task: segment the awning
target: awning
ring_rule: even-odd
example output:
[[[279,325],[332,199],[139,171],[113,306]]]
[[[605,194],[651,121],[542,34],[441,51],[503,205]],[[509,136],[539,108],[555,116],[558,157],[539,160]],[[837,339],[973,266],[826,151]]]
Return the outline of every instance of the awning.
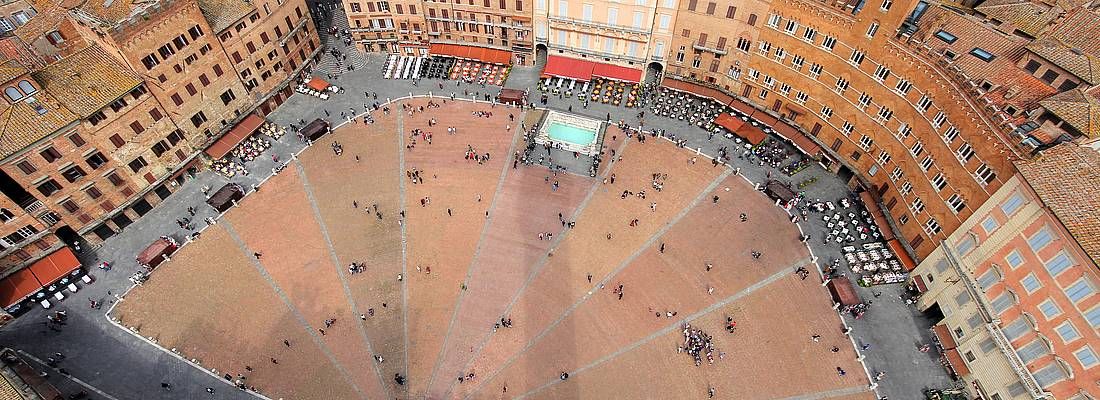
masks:
[[[583,81],[590,81],[596,64],[590,61],[575,59],[559,56],[550,55],[543,70],[544,75],[575,79]]]
[[[734,101],[732,97],[718,89],[695,83],[679,80],[671,77],[667,77],[662,81],[661,85],[668,88],[693,94],[698,96],[710,98],[725,104],[729,104]]]
[[[892,251],[906,270],[907,271],[912,271],[916,266],[915,260],[909,256],[901,242],[895,238],[887,241],[887,244]]]
[[[207,200],[207,204],[213,207],[219,212],[223,212],[232,207],[234,200],[239,200],[243,198],[244,192],[243,187],[235,183],[229,183],[222,187]]]
[[[770,198],[779,200],[785,203],[790,201],[795,198],[797,194],[787,185],[781,182],[774,180],[769,180],[765,183],[764,188],[765,194],[769,196]]]
[[[735,132],[739,136],[747,140],[751,144],[755,145],[763,142],[767,135],[758,127],[753,126],[750,124],[745,124],[740,129]]]
[[[63,247],[30,265],[27,270],[31,271],[41,286],[46,286],[51,284],[66,276],[74,270],[80,268],[81,264],[69,247]]]
[[[522,103],[525,93],[523,90],[503,88],[497,96],[497,100],[502,103],[509,104],[518,104]]]
[[[839,277],[830,279],[827,285],[833,300],[839,303],[843,306],[853,306],[860,303],[860,298],[855,292],[854,288],[847,277]]]
[[[953,349],[957,347],[956,343],[950,332],[949,328],[945,324],[934,325],[933,330],[934,334],[937,340],[944,349],[947,350]]]
[[[913,283],[919,293],[924,293],[928,291],[927,285],[924,280],[922,275],[913,275]]]
[[[970,371],[966,363],[965,363],[957,349],[952,349],[945,352],[944,354],[950,367],[955,373],[956,376],[961,377],[969,375]]]
[[[322,119],[318,118],[308,124],[302,128],[301,133],[307,140],[314,140],[330,132],[330,126],[328,122]]]
[[[512,53],[506,50],[495,49],[477,46],[439,43],[434,43],[430,45],[429,50],[431,54],[436,55],[458,58],[485,62],[504,65],[508,65],[511,63]]]
[[[779,119],[765,112],[762,111],[754,113],[753,118],[759,121],[763,124],[774,129],[779,125]]]
[[[263,118],[255,114],[250,114],[227,133],[212,144],[205,151],[211,158],[216,159],[222,158],[245,139],[257,130],[265,121]]]
[[[751,116],[756,113],[757,110],[751,105],[742,101],[734,99],[728,104],[733,108],[747,115]]]
[[[12,274],[0,281],[0,304],[5,308],[9,308],[17,304],[30,296],[39,290],[42,286],[29,269],[23,269]]]
[[[177,249],[177,245],[173,242],[164,238],[160,238],[152,243],[137,256],[136,259],[140,264],[152,267],[159,265],[163,261],[164,257],[171,254]]]
[[[865,207],[871,215],[881,235],[883,240],[889,241],[895,238],[888,222],[883,212],[879,207],[872,194],[871,191],[866,190],[860,193],[860,197]],[[911,270],[912,268],[907,269]]]
[[[740,118],[732,115],[728,113],[721,113],[716,119],[715,117],[714,123],[724,128],[730,132],[735,132],[743,126],[746,122]]]
[[[318,77],[313,77],[307,82],[306,86],[316,91],[323,91],[327,89],[330,85],[328,82]]]
[[[809,138],[802,134],[794,127],[784,122],[780,122],[779,124],[773,127],[778,135],[790,141],[802,152],[808,156],[813,157],[821,153],[821,148]]]
[[[602,63],[596,63],[591,75],[605,78],[627,82],[634,83],[640,82],[642,70],[615,65]]]

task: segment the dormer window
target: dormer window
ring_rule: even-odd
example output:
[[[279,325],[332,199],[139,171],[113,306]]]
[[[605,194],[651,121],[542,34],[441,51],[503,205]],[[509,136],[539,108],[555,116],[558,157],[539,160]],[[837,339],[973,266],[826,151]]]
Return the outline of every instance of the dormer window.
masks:
[[[24,97],[22,93],[14,87],[7,87],[4,92],[7,97],[8,97],[10,101],[16,101],[20,100]]]
[[[37,90],[29,81],[25,80],[21,80],[18,84],[20,90],[25,94],[29,96],[37,91]]]

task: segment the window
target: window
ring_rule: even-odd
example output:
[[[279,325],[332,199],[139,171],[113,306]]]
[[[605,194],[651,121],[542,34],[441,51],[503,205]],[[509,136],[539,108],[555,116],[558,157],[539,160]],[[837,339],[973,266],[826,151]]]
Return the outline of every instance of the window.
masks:
[[[757,19],[757,15],[755,14],[750,14],[747,20],[747,24],[748,24],[751,26],[755,26]]]
[[[916,141],[910,148],[910,153],[915,157],[920,157],[923,153],[923,141]],[[937,190],[942,189],[942,185],[935,185],[933,186],[937,186]],[[936,176],[942,180],[943,180],[942,174]],[[945,179],[943,185],[945,185],[946,183]],[[933,177],[933,181],[937,180]]]
[[[934,160],[932,156],[928,155],[921,161],[919,165],[922,170],[926,172],[928,172],[934,165]]]
[[[128,126],[130,126],[135,135],[139,135],[144,132],[145,128],[141,125],[140,121],[134,121]]]
[[[17,167],[25,174],[31,174],[37,171],[37,170],[28,160],[24,160],[17,163]]]
[[[955,251],[958,255],[964,255],[970,252],[976,245],[976,241],[973,235],[968,234],[956,244]]]
[[[143,157],[140,156],[135,159],[131,161],[128,165],[131,170],[136,173],[140,171],[143,168],[149,164],[145,161]]]
[[[788,20],[784,28],[784,32],[788,34],[793,35],[797,30],[799,25],[797,21],[793,20]]]
[[[968,143],[964,142],[956,149],[956,154],[959,159],[964,162],[969,161],[974,155],[974,148]]]
[[[766,22],[766,26],[774,28],[777,28],[781,18],[778,14],[770,14]]]
[[[796,71],[800,71],[802,68],[804,64],[805,59],[803,56],[799,55],[794,55],[792,58],[791,62],[792,68],[796,70]]]
[[[177,93],[171,94],[171,98],[173,102],[176,106],[179,106],[183,104],[183,102],[182,97]]]
[[[865,53],[859,50],[853,50],[850,56],[849,61],[852,65],[858,66],[862,63],[865,57]]]
[[[937,234],[941,231],[941,227],[938,222],[935,218],[929,218],[924,227],[924,230],[927,235],[932,236]]]
[[[1021,285],[1029,295],[1030,294],[1036,291],[1043,286],[1040,281],[1033,272],[1025,277],[1021,281]]]
[[[1024,204],[1024,200],[1023,196],[1019,193],[1015,193],[1001,205],[1001,209],[1006,216],[1010,216]]]
[[[947,203],[954,213],[958,213],[965,209],[965,201],[960,195],[956,193],[951,195],[947,201]]]
[[[854,125],[849,121],[844,121],[841,131],[843,132],[845,136],[850,136],[854,130]]]
[[[758,50],[761,55],[767,56],[769,53],[771,49],[771,45],[769,42],[765,41],[760,41],[758,45]]]
[[[736,7],[732,6],[728,6],[725,17],[728,19],[734,19],[736,14]]]
[[[110,137],[110,141],[116,146],[116,148],[122,147],[126,142],[117,134],[115,134]]]
[[[981,224],[984,230],[988,235],[994,231],[999,227],[999,223],[997,221],[993,216],[989,216],[983,220]]]
[[[1044,262],[1044,266],[1050,275],[1055,277],[1066,270],[1074,264],[1070,257],[1063,251],[1059,253],[1050,259]]]
[[[1049,320],[1061,314],[1061,310],[1053,300],[1048,298],[1037,306],[1045,319]]]
[[[892,118],[893,111],[889,108],[885,106],[880,106],[879,112],[877,114],[877,118],[880,122],[884,123],[890,121]]]
[[[997,57],[996,56],[983,49],[977,47],[972,49],[969,53],[971,55],[986,62],[990,62]]]
[[[941,127],[945,124],[947,120],[947,116],[944,112],[940,111],[932,120],[932,124],[937,129]]]
[[[889,11],[893,3],[893,0],[883,0],[882,4],[880,6],[880,10],[884,12]]]
[[[784,83],[780,85],[780,87],[779,92],[783,95],[788,97],[791,90],[791,88],[789,84]]]
[[[1017,339],[1033,329],[1028,318],[1021,316],[1011,323],[1003,327],[1002,330],[1004,334],[1009,341],[1013,341]]]
[[[1026,364],[1031,362],[1038,358],[1048,354],[1050,350],[1042,340],[1037,339],[1017,350],[1016,351],[1021,360]]]
[[[1024,262],[1023,258],[1017,250],[1014,250],[1007,255],[1005,260],[1011,269],[1015,269]]]
[[[796,95],[796,103],[800,104],[801,105],[805,105],[809,98],[809,95],[804,92],[800,91],[798,91]]]
[[[835,47],[837,42],[837,38],[833,36],[826,35],[821,43],[821,47],[831,52]]]
[[[1096,307],[1089,311],[1084,314],[1086,319],[1092,328],[1100,327],[1100,307]]]
[[[810,27],[806,27],[803,32],[803,36],[802,34],[803,39],[811,43],[813,43],[815,39],[817,34],[816,29]]]
[[[98,151],[91,155],[86,158],[86,162],[91,169],[95,170],[105,165],[108,161],[103,154]]]
[[[827,119],[831,118],[833,114],[833,110],[830,107],[826,106],[822,106],[821,110],[820,111],[821,116],[825,119]]]
[[[877,22],[872,22],[869,26],[866,32],[866,36],[872,38],[875,36],[879,27],[879,23]]]
[[[227,105],[236,98],[234,93],[233,93],[232,89],[228,89],[220,95],[220,98],[223,103],[223,105]]]
[[[903,177],[904,173],[903,169],[899,166],[895,166],[894,170],[893,170],[889,176],[891,180],[896,182],[898,180],[902,177]]]
[[[991,304],[996,314],[1000,314],[1007,310],[1010,307],[1016,304],[1015,296],[1010,290],[1006,290],[1000,295],[992,300]]]
[[[1076,303],[1090,296],[1095,293],[1095,289],[1091,283],[1086,279],[1081,279],[1063,290],[1072,302]]]
[[[1055,330],[1063,342],[1068,343],[1080,338],[1080,334],[1070,321],[1065,321],[1065,322],[1057,326]]]
[[[873,97],[865,92],[862,92],[858,100],[858,107],[862,109],[864,109],[872,102],[873,98]]]
[[[1027,240],[1028,244],[1032,251],[1037,252],[1053,241],[1053,235],[1049,228],[1045,226]]]
[[[748,52],[750,49],[751,45],[751,41],[744,38],[738,38],[737,47],[740,50],[744,52]]]
[[[870,137],[866,135],[862,135],[860,139],[859,144],[860,148],[864,150],[864,151],[868,151],[872,145],[874,140]]]
[[[786,55],[786,52],[784,48],[776,48],[773,55],[775,60],[779,63],[782,64],[785,59]]]
[[[843,94],[850,86],[850,81],[847,80],[841,77],[838,77],[836,83],[834,90],[839,94]]]
[[[37,185],[37,190],[44,196],[50,196],[63,188],[53,179],[49,179]]]
[[[940,30],[935,33],[935,37],[949,44],[953,43],[957,40],[956,36],[944,30]]]
[[[975,171],[975,179],[981,184],[988,184],[996,179],[996,174],[988,165],[983,163]]]
[[[959,134],[959,130],[954,126],[949,126],[949,128],[944,132],[942,136],[945,142],[949,144],[953,142],[957,138]]]
[[[905,181],[901,186],[900,185],[899,192],[904,195],[908,195],[912,190],[912,185],[909,181]]]
[[[141,59],[142,63],[148,71],[152,69],[159,64],[159,61],[155,54],[150,53],[145,57]]]
[[[912,133],[912,128],[907,122],[902,122],[897,131],[897,135],[900,139],[904,139],[909,137]]]
[[[1066,371],[1057,363],[1052,363],[1044,368],[1036,371],[1033,375],[1038,385],[1045,388],[1052,385],[1056,384],[1058,381],[1066,379]]]
[[[74,165],[62,171],[62,176],[70,183],[75,182],[87,174],[78,166]]]
[[[981,286],[983,290],[987,291],[991,288],[993,284],[997,283],[1001,278],[999,271],[996,268],[992,267],[977,278],[977,283]]]
[[[71,199],[68,199],[62,202],[61,203],[62,207],[68,212],[70,213],[74,213],[79,210],[79,206]]]
[[[925,208],[923,201],[918,197],[911,202],[910,207],[914,214],[918,214],[922,212]]]
[[[903,96],[908,94],[911,90],[913,86],[911,82],[905,79],[900,79],[897,83],[895,89],[896,92]]]
[[[809,71],[809,76],[814,79],[818,78],[821,74],[823,70],[823,66],[821,65],[822,64],[812,63],[810,68]]]
[[[933,104],[933,102],[926,94],[918,100],[917,104],[917,108],[921,110],[922,113],[928,111]]]
[[[120,186],[124,184],[125,182],[116,172],[112,172],[107,175],[108,180],[115,186]]]
[[[58,159],[59,159],[63,156],[57,150],[52,147],[48,147],[40,152],[40,154],[46,162],[51,163]]]
[[[874,74],[874,78],[880,82],[884,82],[890,75],[890,69],[882,65],[878,65]]]
[[[1074,355],[1084,368],[1090,368],[1100,362],[1100,360],[1090,347],[1086,346],[1073,353]]]
[[[205,112],[200,111],[193,115],[190,120],[194,127],[198,128],[204,123],[208,121],[204,113]]]

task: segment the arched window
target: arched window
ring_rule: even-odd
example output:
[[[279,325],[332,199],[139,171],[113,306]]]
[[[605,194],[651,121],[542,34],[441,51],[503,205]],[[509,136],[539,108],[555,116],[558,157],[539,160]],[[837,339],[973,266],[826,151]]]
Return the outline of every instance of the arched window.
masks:
[[[7,97],[12,101],[17,101],[23,98],[23,94],[19,90],[14,87],[8,87],[4,90]]]
[[[0,208],[0,222],[7,222],[14,218],[14,214],[9,210],[5,208]]]
[[[37,90],[29,81],[25,80],[21,80],[18,84],[19,88],[24,93],[28,95],[35,93]]]

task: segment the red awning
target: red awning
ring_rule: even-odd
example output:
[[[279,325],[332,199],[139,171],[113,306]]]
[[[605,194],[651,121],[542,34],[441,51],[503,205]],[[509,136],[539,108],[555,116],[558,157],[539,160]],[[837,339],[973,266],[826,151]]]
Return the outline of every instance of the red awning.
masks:
[[[724,104],[729,104],[733,101],[732,97],[717,89],[699,84],[675,79],[671,77],[667,77],[662,81],[661,85],[668,88],[693,94],[699,96],[711,98]]]
[[[728,113],[722,113],[716,119],[715,117],[714,123],[724,128],[730,132],[735,132],[743,126],[746,122],[739,118],[732,115]]]
[[[587,81],[591,80],[593,70],[596,64],[590,61],[575,59],[559,56],[550,55],[548,59],[543,71],[544,75],[575,79],[583,81]]]
[[[640,82],[642,70],[640,70],[616,65],[601,63],[596,63],[592,71],[592,75],[625,82],[636,83]]]
[[[250,114],[235,127],[207,148],[205,151],[211,158],[216,159],[222,158],[241,142],[253,133],[265,122],[263,118],[255,114]]]
[[[773,128],[781,136],[792,142],[798,149],[808,156],[813,157],[821,153],[821,148],[809,138],[800,132],[794,127],[784,122],[781,122]]]
[[[177,245],[165,239],[161,238],[151,244],[138,255],[135,259],[141,264],[151,266],[155,266],[164,260],[162,256],[169,255],[176,250]]]
[[[956,376],[961,377],[969,375],[970,371],[967,364],[965,363],[957,349],[952,349],[945,352],[945,356],[949,365],[955,373]]]
[[[923,277],[920,275],[914,275],[913,279],[913,283],[919,293],[924,293],[928,291],[927,285],[924,281]]]
[[[912,271],[916,266],[915,262],[905,250],[901,242],[895,238],[895,239],[888,240],[887,245],[895,255],[906,270],[907,271]]]
[[[0,303],[5,309],[17,304],[39,290],[42,286],[29,269],[23,269],[12,274],[0,281]]]
[[[745,139],[750,143],[754,145],[758,144],[764,141],[767,136],[760,128],[751,125],[746,123],[736,132],[737,135]]]
[[[827,286],[834,300],[835,301],[843,306],[852,306],[860,303],[861,301],[850,281],[847,277],[838,277],[829,280]]]
[[[328,82],[318,77],[314,77],[309,81],[305,84],[310,88],[317,91],[323,91],[327,89],[330,85]]]
[[[942,347],[947,350],[956,348],[957,345],[947,326],[943,324],[933,326],[933,331],[936,338]]]
[[[879,207],[872,194],[870,191],[866,190],[860,193],[860,197],[865,207],[871,215],[881,235],[883,240],[889,241],[894,239],[894,236],[889,224],[883,212]]]
[[[496,64],[507,65],[511,63],[512,53],[506,50],[495,49],[483,47],[466,45],[439,43],[430,44],[430,53],[436,55],[487,62]]]
[[[55,282],[81,266],[80,262],[76,257],[72,250],[67,247],[63,247],[32,264],[27,270],[31,271],[41,286],[46,286]]]
[[[756,113],[757,110],[751,105],[742,101],[734,99],[728,104],[733,108],[747,115],[751,116]]]
[[[779,119],[763,111],[760,111],[753,114],[753,118],[759,121],[763,124],[774,129],[779,123]]]

